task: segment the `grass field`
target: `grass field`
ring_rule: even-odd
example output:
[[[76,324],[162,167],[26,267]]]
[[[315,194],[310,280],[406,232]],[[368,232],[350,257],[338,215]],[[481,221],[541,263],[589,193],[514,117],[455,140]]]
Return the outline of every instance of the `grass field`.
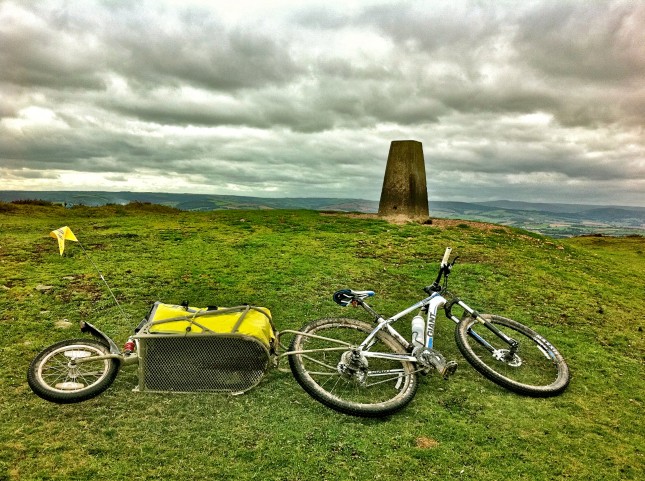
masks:
[[[381,220],[305,211],[226,211],[194,213],[147,205],[65,208],[0,203],[0,480],[369,480],[467,479],[472,480],[645,480],[643,424],[644,389],[645,240],[641,237],[552,239],[518,230],[460,221],[396,225]],[[34,396],[26,382],[27,367],[37,352],[55,341],[79,336],[78,321],[89,320],[122,344],[154,301],[229,306],[247,303],[270,307],[279,329],[295,329],[312,320],[327,316],[367,318],[361,312],[333,304],[331,293],[345,287],[376,290],[373,306],[382,313],[395,313],[423,296],[422,287],[432,282],[443,250],[449,244],[460,259],[451,276],[451,288],[478,310],[513,317],[541,332],[562,351],[574,375],[568,391],[553,399],[526,398],[507,392],[477,374],[460,356],[453,339],[453,326],[441,316],[435,346],[461,366],[451,381],[425,376],[415,400],[402,412],[381,421],[344,416],[319,405],[300,388],[290,374],[272,370],[256,388],[241,396],[210,394],[169,395],[132,393],[137,382],[136,369],[123,370],[112,387],[96,399],[74,405],[54,405]],[[128,316],[120,314],[81,249],[70,241],[63,257],[49,231],[68,224],[100,267]],[[409,321],[400,322],[402,332],[409,333]]]

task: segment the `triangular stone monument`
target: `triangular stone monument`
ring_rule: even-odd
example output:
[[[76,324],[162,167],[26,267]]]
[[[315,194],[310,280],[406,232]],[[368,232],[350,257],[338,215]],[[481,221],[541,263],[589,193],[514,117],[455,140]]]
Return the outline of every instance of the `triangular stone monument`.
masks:
[[[388,217],[401,217],[413,220],[425,221],[429,219],[428,199],[424,157],[421,142],[410,140],[391,141],[379,206],[378,215]]]

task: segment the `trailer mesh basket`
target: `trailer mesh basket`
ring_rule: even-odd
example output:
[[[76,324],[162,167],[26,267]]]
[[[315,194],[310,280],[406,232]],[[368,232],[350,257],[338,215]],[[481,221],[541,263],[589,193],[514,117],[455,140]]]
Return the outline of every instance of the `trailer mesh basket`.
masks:
[[[138,390],[156,392],[193,392],[208,391],[237,393],[247,391],[259,383],[269,366],[274,347],[275,335],[268,309],[249,306],[221,309],[195,309],[156,303],[135,338],[140,356]]]

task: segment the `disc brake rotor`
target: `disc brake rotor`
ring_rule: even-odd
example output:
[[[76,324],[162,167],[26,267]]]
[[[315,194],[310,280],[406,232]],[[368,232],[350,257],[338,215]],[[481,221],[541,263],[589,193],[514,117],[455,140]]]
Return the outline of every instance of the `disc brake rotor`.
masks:
[[[492,355],[495,359],[500,361],[512,367],[518,367],[522,365],[522,359],[516,354],[511,356],[509,350],[505,349],[501,349],[493,351]]]
[[[367,376],[368,363],[366,358],[362,356],[354,354],[352,351],[347,351],[342,354],[337,367],[339,373],[345,378],[361,384],[365,383]]]

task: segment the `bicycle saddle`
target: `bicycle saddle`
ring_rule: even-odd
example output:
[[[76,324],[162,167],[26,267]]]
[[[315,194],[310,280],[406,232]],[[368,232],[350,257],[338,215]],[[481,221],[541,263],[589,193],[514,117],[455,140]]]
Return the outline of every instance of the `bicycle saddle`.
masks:
[[[356,291],[349,289],[341,289],[343,290],[336,291],[333,295],[333,301],[342,306],[347,306],[351,301],[356,300],[361,300],[375,295],[374,291],[364,290],[366,291]]]

